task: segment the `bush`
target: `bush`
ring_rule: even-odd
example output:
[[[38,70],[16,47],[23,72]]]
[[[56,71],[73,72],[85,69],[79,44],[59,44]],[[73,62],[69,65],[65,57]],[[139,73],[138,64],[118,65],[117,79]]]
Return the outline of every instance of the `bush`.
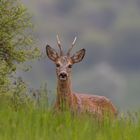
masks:
[[[0,97],[1,99],[3,95],[14,95],[18,93],[23,92],[22,89],[20,92],[20,85],[24,86],[23,85],[23,82],[21,85],[20,81],[16,86],[12,84],[13,80],[13,78],[12,73],[15,72],[19,63],[22,63],[35,58],[40,55],[39,54],[39,50],[32,44],[34,43],[33,39],[32,28],[33,30],[33,25],[31,22],[31,16],[27,11],[27,9],[23,6],[19,0],[0,0],[0,28],[1,26],[0,33]]]

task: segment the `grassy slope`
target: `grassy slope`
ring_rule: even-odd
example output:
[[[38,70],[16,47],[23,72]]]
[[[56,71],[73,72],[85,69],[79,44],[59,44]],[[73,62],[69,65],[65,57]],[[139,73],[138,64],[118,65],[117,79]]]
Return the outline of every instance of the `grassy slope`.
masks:
[[[135,113],[134,117],[129,114],[129,117],[121,119],[115,120],[113,123],[106,119],[104,123],[100,124],[92,118],[89,116],[78,116],[74,117],[72,116],[67,112],[59,114],[54,114],[50,111],[48,111],[40,109],[31,109],[27,108],[21,109],[17,111],[13,111],[11,108],[5,107],[0,107],[0,140],[139,140],[140,138],[140,113]]]

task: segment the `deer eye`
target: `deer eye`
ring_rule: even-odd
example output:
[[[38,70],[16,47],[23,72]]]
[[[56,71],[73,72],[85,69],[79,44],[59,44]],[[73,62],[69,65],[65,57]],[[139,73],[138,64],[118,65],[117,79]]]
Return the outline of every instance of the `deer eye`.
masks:
[[[56,67],[60,67],[60,64],[56,64]]]
[[[72,65],[70,64],[69,63],[68,68],[72,68]]]

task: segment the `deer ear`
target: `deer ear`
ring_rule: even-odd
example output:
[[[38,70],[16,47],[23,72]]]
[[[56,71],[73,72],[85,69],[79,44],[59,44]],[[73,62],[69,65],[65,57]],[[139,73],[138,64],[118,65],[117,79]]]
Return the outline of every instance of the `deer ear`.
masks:
[[[82,58],[83,59],[85,55],[85,51],[87,51],[85,49],[81,49],[81,50],[75,53],[71,58],[73,64],[76,63],[80,62],[81,60],[82,62]]]
[[[46,47],[46,53],[49,58],[53,61],[55,62],[57,59],[59,57],[57,52],[52,48],[48,45]]]

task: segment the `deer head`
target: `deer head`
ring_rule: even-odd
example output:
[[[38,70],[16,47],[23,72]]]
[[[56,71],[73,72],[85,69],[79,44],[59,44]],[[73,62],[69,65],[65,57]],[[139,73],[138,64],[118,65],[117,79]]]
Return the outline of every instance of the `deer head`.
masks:
[[[75,46],[76,38],[75,36],[73,43],[72,41],[72,45],[66,54],[66,56],[64,53],[62,49],[61,43],[59,38],[57,34],[57,44],[59,48],[60,52],[59,54],[51,47],[48,45],[46,47],[46,51],[47,55],[49,58],[50,59],[56,64],[56,70],[57,76],[59,80],[64,81],[68,79],[70,77],[72,65],[81,61],[84,57],[85,53],[85,49],[82,49],[77,52],[73,55],[71,57],[71,53],[70,55],[72,48]]]

